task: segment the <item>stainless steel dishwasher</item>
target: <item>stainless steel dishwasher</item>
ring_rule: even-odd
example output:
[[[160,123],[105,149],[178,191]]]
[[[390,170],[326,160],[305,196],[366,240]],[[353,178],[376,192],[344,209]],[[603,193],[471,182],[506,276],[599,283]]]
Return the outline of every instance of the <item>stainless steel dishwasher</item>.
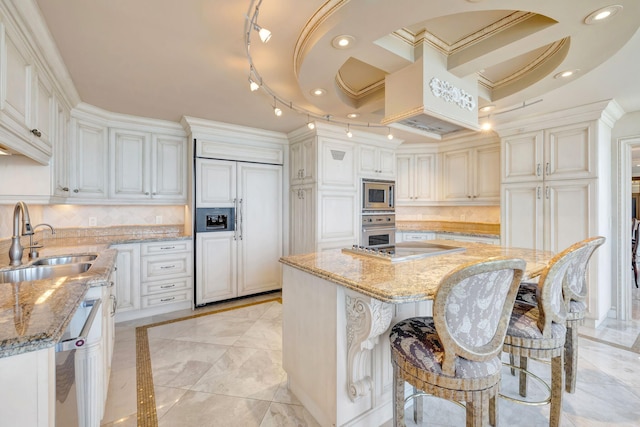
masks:
[[[56,345],[55,361],[56,365],[56,392],[55,425],[59,427],[74,427],[83,425],[79,422],[80,417],[78,403],[78,384],[89,379],[77,377],[76,355],[78,351],[82,351],[93,325],[94,321],[100,310],[101,299],[86,299],[79,307]]]

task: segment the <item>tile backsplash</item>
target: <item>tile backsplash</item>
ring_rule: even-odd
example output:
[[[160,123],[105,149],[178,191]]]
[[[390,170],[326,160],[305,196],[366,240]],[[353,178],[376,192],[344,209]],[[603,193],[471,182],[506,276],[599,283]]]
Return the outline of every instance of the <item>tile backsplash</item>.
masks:
[[[396,221],[449,221],[500,224],[500,206],[422,206],[418,207],[406,206],[398,206],[396,209]]]
[[[185,224],[185,206],[154,206],[107,205],[28,205],[31,221],[34,226],[41,223],[47,223],[56,228],[101,227],[136,225],[179,224]],[[13,228],[13,215],[14,205],[0,205],[0,239],[11,237]]]

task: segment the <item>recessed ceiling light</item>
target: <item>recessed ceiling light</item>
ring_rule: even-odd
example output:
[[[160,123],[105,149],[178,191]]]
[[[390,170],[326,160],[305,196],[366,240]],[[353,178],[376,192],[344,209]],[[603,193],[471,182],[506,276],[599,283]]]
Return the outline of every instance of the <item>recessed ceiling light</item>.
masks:
[[[355,37],[348,35],[340,35],[332,39],[332,46],[337,49],[345,49],[351,47],[355,41]]]
[[[325,90],[321,88],[316,88],[311,91],[311,94],[314,96],[322,96],[326,94],[326,90]]]
[[[624,8],[622,5],[612,5],[597,10],[591,13],[585,18],[584,22],[587,24],[594,24],[598,23],[603,22],[607,20],[615,15]]]
[[[359,117],[359,114],[357,113],[351,113],[347,114],[348,119],[349,118],[353,118],[351,119]]]
[[[574,69],[572,70],[566,70],[562,72],[560,72],[554,75],[554,78],[559,79],[567,79],[575,76],[580,70],[578,69]]]
[[[495,105],[491,104],[480,107],[479,110],[482,112],[487,112],[491,111],[495,109]]]

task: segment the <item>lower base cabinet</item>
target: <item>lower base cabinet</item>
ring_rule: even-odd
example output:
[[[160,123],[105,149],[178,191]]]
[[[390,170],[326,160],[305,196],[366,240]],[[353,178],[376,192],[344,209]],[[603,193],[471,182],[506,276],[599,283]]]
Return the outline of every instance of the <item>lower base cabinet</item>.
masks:
[[[115,282],[117,305],[116,321],[123,321],[192,307],[193,283],[193,245],[191,240],[168,241],[115,245],[114,248],[118,250],[116,278]]]

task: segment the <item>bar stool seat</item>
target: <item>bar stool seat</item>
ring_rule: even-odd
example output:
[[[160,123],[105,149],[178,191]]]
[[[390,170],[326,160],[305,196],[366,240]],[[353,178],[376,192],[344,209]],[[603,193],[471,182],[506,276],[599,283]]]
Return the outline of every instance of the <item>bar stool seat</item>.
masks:
[[[414,416],[416,422],[421,421],[422,395],[427,394],[458,402],[463,402],[466,409],[466,425],[477,427],[489,424],[496,425],[497,415],[496,401],[501,379],[501,362],[499,356],[516,294],[526,263],[520,259],[498,258],[464,265],[454,270],[441,281],[434,302],[433,317],[416,317],[403,320],[393,326],[390,335],[390,343],[394,380],[394,422],[397,427],[404,426],[405,381],[414,387],[414,394],[408,397],[414,399]]]

